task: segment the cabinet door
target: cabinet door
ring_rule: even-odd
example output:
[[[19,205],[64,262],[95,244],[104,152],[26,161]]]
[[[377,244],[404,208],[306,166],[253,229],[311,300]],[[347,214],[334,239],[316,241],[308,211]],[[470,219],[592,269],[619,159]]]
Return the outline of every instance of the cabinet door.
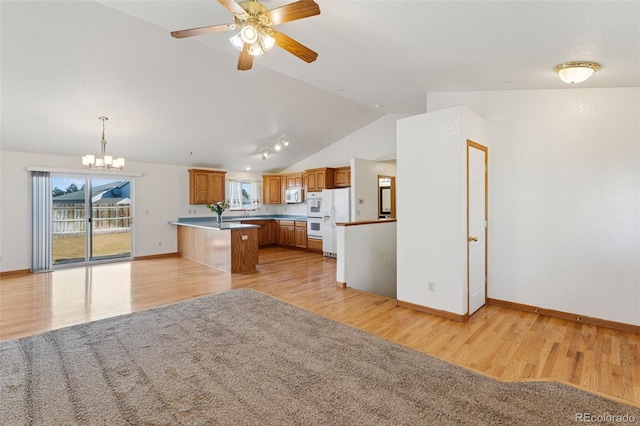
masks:
[[[209,204],[209,176],[207,173],[194,171],[190,170],[190,204]]]
[[[307,186],[307,190],[313,192],[319,190],[317,189],[316,178],[316,173],[312,172],[307,174],[308,183]]]
[[[226,172],[222,171],[201,170],[197,169],[189,169],[189,204],[208,204],[225,200],[225,176]]]
[[[214,203],[220,201],[225,201],[225,176],[221,174],[215,173],[211,173],[209,176],[209,197],[210,203]]]
[[[315,171],[316,179],[316,189],[319,190],[326,189],[326,175],[325,171],[317,171],[316,173]]]
[[[295,188],[303,188],[303,177],[301,173],[300,175],[296,175],[294,176],[294,180]]]
[[[312,190],[309,187],[309,174],[307,173],[306,172],[303,176],[303,186],[305,194]]]
[[[298,247],[303,248],[307,248],[307,236],[306,223],[302,226],[298,226],[298,223],[296,223],[295,230],[295,246]]]
[[[293,227],[287,227],[287,234],[286,245],[291,246],[295,246],[295,228]]]
[[[266,204],[279,204],[281,199],[280,196],[281,191],[280,188],[280,176],[263,176],[263,202]]]
[[[295,182],[295,176],[291,175],[287,175],[289,176],[286,176],[286,185],[287,189],[292,189],[296,187]]]
[[[286,176],[282,176],[281,179],[281,190],[280,203],[284,204],[286,201],[287,180],[287,178]]]
[[[269,220],[270,221],[265,221],[266,223],[266,228],[265,243],[268,244],[275,244],[277,241],[276,235],[277,233],[277,224],[275,221]]]
[[[334,174],[334,185],[337,187],[350,187],[350,167],[344,167],[342,168],[335,169]]]
[[[294,239],[294,227],[285,225],[280,225],[279,230],[279,235],[278,244],[288,246],[292,246]]]

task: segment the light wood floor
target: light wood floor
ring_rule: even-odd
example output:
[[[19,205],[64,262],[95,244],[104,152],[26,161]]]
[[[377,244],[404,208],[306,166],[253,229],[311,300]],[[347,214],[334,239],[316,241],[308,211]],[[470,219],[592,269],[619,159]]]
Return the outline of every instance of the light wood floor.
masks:
[[[258,272],[232,275],[178,257],[117,263],[60,270],[55,272],[2,278],[0,284],[0,340],[16,338],[84,322],[117,315],[236,288],[252,288],[298,306],[450,362],[502,380],[551,379],[640,406],[640,335],[491,306],[484,307],[465,324],[395,306],[393,300],[349,289],[335,288],[335,260],[300,251],[272,247],[261,250]]]

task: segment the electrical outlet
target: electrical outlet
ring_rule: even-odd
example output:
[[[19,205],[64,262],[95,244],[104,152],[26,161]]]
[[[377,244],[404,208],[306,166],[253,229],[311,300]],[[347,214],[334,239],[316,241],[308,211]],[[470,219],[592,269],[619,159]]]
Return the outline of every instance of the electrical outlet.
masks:
[[[435,292],[435,282],[431,281],[429,281],[428,284],[428,291],[431,292]]]

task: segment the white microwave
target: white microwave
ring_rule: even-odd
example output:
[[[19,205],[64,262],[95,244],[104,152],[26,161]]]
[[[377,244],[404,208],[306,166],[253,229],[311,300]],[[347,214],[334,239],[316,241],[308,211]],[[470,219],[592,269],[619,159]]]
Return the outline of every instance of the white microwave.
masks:
[[[300,203],[303,201],[302,198],[302,188],[294,188],[292,189],[287,189],[285,195],[285,202],[288,203]]]

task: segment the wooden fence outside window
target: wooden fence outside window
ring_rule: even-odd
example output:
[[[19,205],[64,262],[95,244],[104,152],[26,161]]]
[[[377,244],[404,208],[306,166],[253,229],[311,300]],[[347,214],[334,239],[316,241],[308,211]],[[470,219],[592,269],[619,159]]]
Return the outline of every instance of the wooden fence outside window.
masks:
[[[131,223],[130,210],[130,204],[97,204],[92,206],[92,215],[93,233],[129,232]],[[86,230],[85,226],[86,222],[85,214],[86,210],[83,204],[69,203],[71,204],[60,204],[54,203],[52,210],[53,235],[84,233]]]

